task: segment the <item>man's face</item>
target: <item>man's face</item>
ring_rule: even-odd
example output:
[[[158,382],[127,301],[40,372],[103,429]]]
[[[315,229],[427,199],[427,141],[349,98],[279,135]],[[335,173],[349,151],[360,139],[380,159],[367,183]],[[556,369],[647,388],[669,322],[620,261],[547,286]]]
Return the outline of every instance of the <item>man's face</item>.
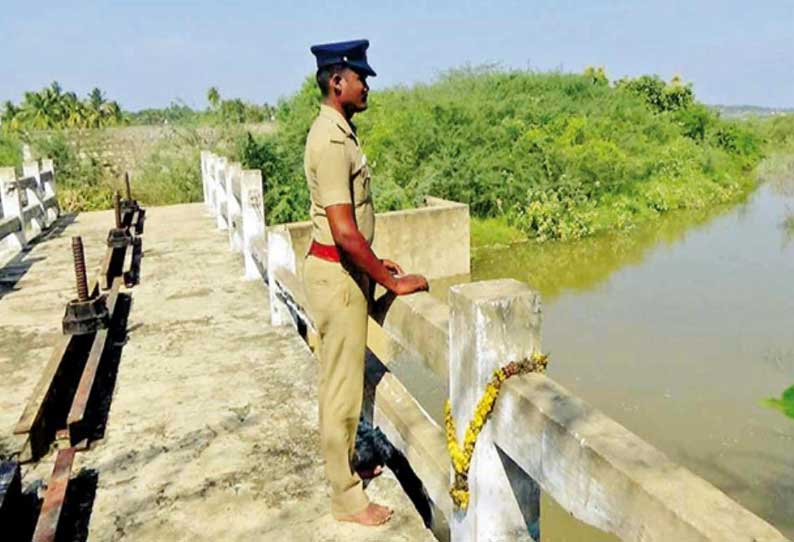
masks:
[[[338,96],[339,101],[344,108],[351,113],[361,112],[367,109],[367,100],[369,87],[366,81],[366,75],[358,73],[351,69],[345,69],[339,76],[338,84],[337,88],[339,89]]]

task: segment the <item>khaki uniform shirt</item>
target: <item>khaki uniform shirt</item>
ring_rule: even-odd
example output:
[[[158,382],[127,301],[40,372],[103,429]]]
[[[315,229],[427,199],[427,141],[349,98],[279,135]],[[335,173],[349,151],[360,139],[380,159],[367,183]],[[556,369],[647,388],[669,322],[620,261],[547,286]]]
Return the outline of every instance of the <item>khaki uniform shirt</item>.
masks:
[[[313,228],[313,239],[319,243],[329,245],[334,244],[324,207],[336,204],[350,204],[354,206],[355,218],[359,230],[367,241],[371,244],[374,236],[374,211],[370,187],[370,175],[365,156],[362,151],[356,135],[348,121],[337,111],[324,103],[307,136],[304,159],[304,168],[311,199],[310,215]]]

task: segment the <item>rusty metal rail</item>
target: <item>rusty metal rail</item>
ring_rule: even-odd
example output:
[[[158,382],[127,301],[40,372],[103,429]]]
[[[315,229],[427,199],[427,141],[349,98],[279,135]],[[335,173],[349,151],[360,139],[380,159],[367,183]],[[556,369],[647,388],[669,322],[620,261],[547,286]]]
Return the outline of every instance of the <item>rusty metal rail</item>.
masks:
[[[76,450],[72,447],[59,450],[43,502],[32,540],[34,542],[54,542],[58,533],[59,523],[64,506]]]

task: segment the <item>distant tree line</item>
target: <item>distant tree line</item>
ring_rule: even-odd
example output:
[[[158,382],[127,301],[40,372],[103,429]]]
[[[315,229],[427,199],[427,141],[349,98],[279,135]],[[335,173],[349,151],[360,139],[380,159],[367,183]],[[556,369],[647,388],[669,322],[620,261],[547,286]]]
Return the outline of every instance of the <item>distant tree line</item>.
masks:
[[[198,125],[259,123],[274,120],[276,108],[266,103],[260,105],[244,101],[238,98],[230,99],[223,99],[217,87],[213,86],[208,89],[206,95],[209,108],[202,110],[195,110],[180,100],[175,100],[167,108],[151,108],[128,114],[130,124],[141,125],[176,124],[181,125]]]
[[[10,100],[5,101],[0,109],[0,127],[4,133],[15,133],[42,130],[101,128],[128,124],[137,125],[160,125],[165,124],[188,125],[258,123],[274,119],[275,108],[265,103],[261,105],[246,102],[240,99],[223,99],[215,86],[207,90],[208,108],[197,111],[178,99],[164,108],[149,108],[134,112],[124,111],[116,100],[108,100],[101,89],[95,87],[83,100],[74,92],[65,92],[57,80],[41,90],[25,92],[21,102],[16,104]]]

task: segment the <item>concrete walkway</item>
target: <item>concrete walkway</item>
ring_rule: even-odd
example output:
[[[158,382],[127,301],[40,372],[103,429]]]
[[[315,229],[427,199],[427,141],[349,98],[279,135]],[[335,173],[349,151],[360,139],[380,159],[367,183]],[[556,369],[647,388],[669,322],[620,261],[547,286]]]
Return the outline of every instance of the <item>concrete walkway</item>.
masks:
[[[89,541],[348,541],[434,541],[396,481],[386,474],[371,484],[367,492],[375,499],[396,508],[395,515],[386,527],[366,528],[337,523],[331,518],[318,450],[316,391],[316,361],[293,329],[270,327],[267,290],[262,283],[242,281],[242,260],[229,251],[225,233],[216,231],[202,204],[147,209],[141,284],[133,289],[127,343],[123,350],[105,438],[77,456],[76,469],[95,473],[96,491],[89,527]],[[49,355],[49,345],[58,332],[64,304],[74,294],[68,236],[83,234],[89,263],[98,263],[104,250],[103,239],[113,218],[105,212],[81,214],[61,235],[37,245],[26,257],[32,264],[12,289],[0,289],[0,372],[0,454],[23,405]],[[26,483],[49,474],[47,460],[25,474]]]

